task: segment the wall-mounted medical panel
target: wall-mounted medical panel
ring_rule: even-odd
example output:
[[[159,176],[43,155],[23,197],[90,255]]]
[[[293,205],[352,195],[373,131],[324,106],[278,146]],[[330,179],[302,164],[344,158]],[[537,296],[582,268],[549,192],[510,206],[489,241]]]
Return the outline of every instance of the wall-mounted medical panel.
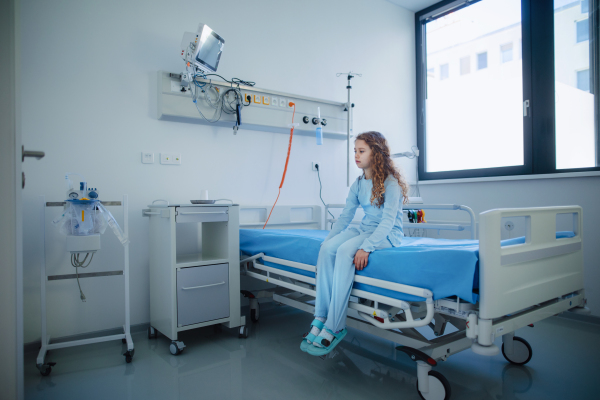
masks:
[[[250,105],[241,108],[241,123],[239,130],[253,130],[288,134],[290,130],[289,125],[292,121],[293,108],[289,107],[289,101],[296,103],[294,122],[301,124],[294,129],[295,135],[315,136],[317,125],[313,124],[313,118],[317,117],[317,111],[319,106],[321,118],[326,119],[326,125],[322,127],[324,138],[345,140],[347,136],[347,118],[346,103],[335,102],[241,85],[238,86],[244,99],[250,96]],[[161,71],[158,74],[158,104],[157,119],[179,122],[194,123],[233,128],[236,120],[236,114],[220,113],[220,119],[216,122],[209,122],[205,119],[213,121],[219,117],[218,109],[212,108],[201,91],[196,104],[192,101],[192,97],[189,89],[182,93],[180,75]],[[220,94],[232,87],[229,83],[211,80],[211,84],[219,88]],[[213,90],[208,93],[212,101],[217,98]],[[204,84],[209,80],[198,80]],[[201,116],[201,111],[206,119]]]

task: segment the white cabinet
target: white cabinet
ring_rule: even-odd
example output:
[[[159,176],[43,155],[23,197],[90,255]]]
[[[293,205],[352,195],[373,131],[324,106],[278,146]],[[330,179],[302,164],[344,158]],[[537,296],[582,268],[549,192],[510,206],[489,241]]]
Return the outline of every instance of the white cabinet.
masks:
[[[239,205],[173,205],[165,207],[150,206],[150,209],[143,210],[144,215],[150,218],[149,230],[150,240],[150,335],[158,331],[172,340],[171,350],[173,354],[179,354],[184,347],[183,343],[178,341],[178,332],[209,325],[222,324],[231,328],[240,327],[240,337],[246,337],[245,317],[241,316],[240,309],[239,233]]]

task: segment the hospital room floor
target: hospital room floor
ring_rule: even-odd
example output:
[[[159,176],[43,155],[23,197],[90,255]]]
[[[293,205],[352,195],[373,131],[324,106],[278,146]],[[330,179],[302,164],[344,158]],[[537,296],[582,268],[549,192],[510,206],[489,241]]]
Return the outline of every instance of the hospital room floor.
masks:
[[[132,364],[126,364],[123,357],[124,345],[117,341],[51,351],[46,360],[57,362],[50,376],[42,377],[35,366],[36,351],[25,354],[25,399],[233,399],[237,400],[268,399],[344,399],[420,399],[416,391],[416,366],[405,354],[397,351],[392,343],[353,329],[338,347],[338,355],[330,360],[323,360],[301,352],[299,348],[301,336],[311,321],[310,315],[289,307],[263,304],[259,323],[252,325],[249,339],[239,339],[236,330],[207,328],[183,332],[179,337],[188,346],[180,356],[170,355],[168,338],[148,339],[146,331],[134,333],[135,355]],[[598,399],[599,389],[600,326],[561,318],[552,317],[516,332],[531,343],[534,356],[526,366],[513,366],[501,356],[481,357],[468,350],[452,356],[436,368],[451,382],[452,399]]]

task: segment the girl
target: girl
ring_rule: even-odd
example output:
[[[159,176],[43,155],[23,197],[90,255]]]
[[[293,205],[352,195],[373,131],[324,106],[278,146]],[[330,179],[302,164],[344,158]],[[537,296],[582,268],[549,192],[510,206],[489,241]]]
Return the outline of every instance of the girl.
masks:
[[[321,246],[317,263],[315,318],[311,325],[311,330],[304,337],[300,348],[310,354],[319,356],[329,353],[343,338],[348,331],[345,327],[348,303],[354,279],[355,269],[360,271],[367,266],[370,252],[380,249],[400,246],[403,236],[402,213],[402,205],[408,198],[408,186],[404,179],[396,169],[390,156],[390,150],[386,140],[382,134],[377,132],[368,132],[358,135],[355,141],[355,159],[357,166],[363,170],[363,175],[357,178],[350,188],[345,208]],[[352,220],[359,205],[363,208],[365,216],[358,227],[353,226],[346,230]]]

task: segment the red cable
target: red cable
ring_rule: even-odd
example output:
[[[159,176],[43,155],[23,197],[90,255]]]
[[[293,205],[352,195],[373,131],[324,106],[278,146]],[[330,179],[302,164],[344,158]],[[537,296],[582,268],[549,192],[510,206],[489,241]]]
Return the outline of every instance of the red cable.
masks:
[[[294,128],[294,124],[293,126],[294,121],[295,111],[295,103],[289,102],[293,107],[293,112],[292,123],[288,148],[286,161],[282,178],[279,188],[279,192],[276,200],[263,227],[264,230],[270,218],[272,212],[277,202],[280,195],[282,186],[283,186],[287,171],[290,155],[292,143]]]

